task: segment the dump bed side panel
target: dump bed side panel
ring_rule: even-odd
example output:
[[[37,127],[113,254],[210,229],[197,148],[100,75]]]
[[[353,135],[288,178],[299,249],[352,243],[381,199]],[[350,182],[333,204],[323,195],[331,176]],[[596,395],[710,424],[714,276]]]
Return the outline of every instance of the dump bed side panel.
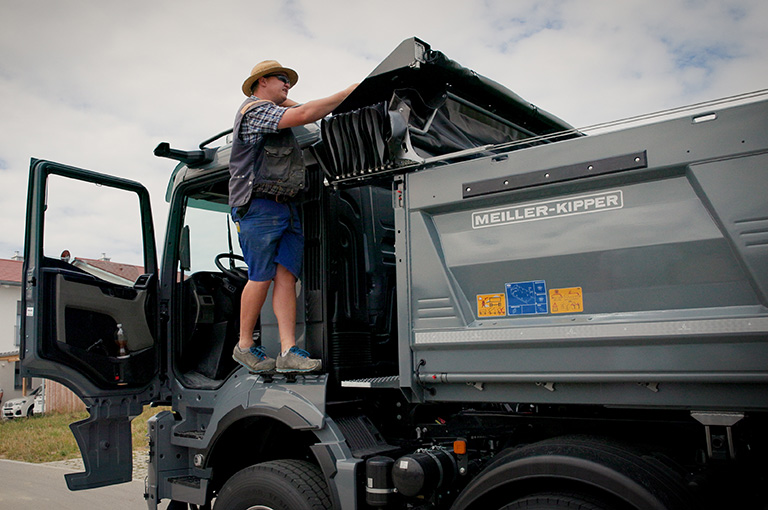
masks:
[[[768,102],[721,110],[707,117],[685,118],[432,169],[405,175],[403,214],[399,214],[398,267],[408,274],[410,296],[403,295],[411,318],[408,340],[416,375],[400,374],[427,399],[549,402],[708,408],[768,408],[768,220]]]

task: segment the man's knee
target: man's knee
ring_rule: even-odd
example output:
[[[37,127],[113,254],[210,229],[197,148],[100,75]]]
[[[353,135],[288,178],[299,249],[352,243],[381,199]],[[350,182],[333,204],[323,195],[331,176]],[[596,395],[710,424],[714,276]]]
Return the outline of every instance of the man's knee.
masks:
[[[284,284],[295,285],[296,281],[295,275],[291,272],[284,266],[278,263],[274,281],[277,284]]]

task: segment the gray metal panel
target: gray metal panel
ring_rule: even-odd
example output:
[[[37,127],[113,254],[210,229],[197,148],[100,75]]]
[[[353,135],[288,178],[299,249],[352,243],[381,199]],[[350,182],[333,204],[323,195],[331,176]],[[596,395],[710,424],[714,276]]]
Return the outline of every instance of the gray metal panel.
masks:
[[[405,222],[400,223],[399,249],[409,264],[399,263],[398,271],[407,270],[410,295],[404,295],[410,308],[410,345],[415,375],[435,393],[424,392],[425,399],[526,401],[599,403],[604,405],[750,407],[768,408],[768,204],[763,197],[767,188],[768,101],[720,111],[709,123],[687,118],[510,153],[507,158],[483,158],[405,175]],[[514,191],[463,199],[463,183],[546,171],[581,161],[597,160],[646,150],[648,167]],[[535,296],[547,303],[537,314],[510,304],[520,296],[507,291],[519,283],[543,283]],[[577,288],[581,307],[554,310],[551,292]],[[503,314],[482,316],[478,295],[508,298]],[[662,382],[667,391],[621,392],[628,385]],[[565,384],[567,391],[545,391],[535,382]],[[401,386],[419,386],[406,371],[401,370]],[[479,395],[476,384],[486,385]]]
[[[718,335],[752,335],[768,332],[768,317],[703,319],[650,322],[632,321],[603,324],[568,324],[559,326],[476,328],[420,332],[414,332],[414,346],[467,343],[472,344],[494,342],[514,342],[519,343],[549,341],[558,341],[567,342],[604,339],[611,340],[639,339],[643,342],[653,343],[656,338],[678,337],[677,342],[689,342],[693,339],[698,341],[699,337]],[[768,374],[768,364],[764,368]]]
[[[463,183],[493,178],[502,178],[525,173],[566,166],[574,163],[600,159],[647,150],[648,167],[667,168],[691,164],[721,157],[725,155],[745,154],[768,149],[768,130],[765,125],[768,114],[768,100],[718,111],[716,120],[695,124],[690,116],[655,124],[519,150],[509,154],[507,158],[490,157],[445,166],[408,175],[410,208],[439,207],[463,202]],[[499,196],[467,199],[478,207],[489,205],[504,198]],[[531,191],[532,196],[537,197],[548,192],[541,189]],[[437,172],[440,178],[435,178],[433,172]]]
[[[541,381],[521,383],[429,384],[425,393],[431,400],[450,402],[514,402],[518,403],[606,405],[620,407],[677,408],[703,410],[740,410],[765,409],[767,396],[765,385],[755,384],[733,384],[671,383],[647,384],[647,381],[625,382],[566,383]]]
[[[768,155],[762,154],[750,157],[713,162],[690,167],[692,179],[712,211],[716,211],[716,219],[736,251],[742,255],[742,261],[749,273],[754,276],[751,282],[760,294],[762,303],[768,303],[768,262],[768,215],[765,210],[766,198],[766,173],[768,173]]]

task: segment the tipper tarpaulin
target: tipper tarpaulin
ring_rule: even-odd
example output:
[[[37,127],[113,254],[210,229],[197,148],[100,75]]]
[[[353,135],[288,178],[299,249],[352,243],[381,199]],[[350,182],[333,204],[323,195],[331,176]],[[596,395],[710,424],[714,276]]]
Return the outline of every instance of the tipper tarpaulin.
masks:
[[[420,164],[435,157],[532,138],[541,144],[550,135],[563,134],[552,140],[579,136],[571,126],[554,116],[525,101],[507,88],[460,65],[419,39],[411,38],[402,42],[321,125],[321,140],[313,149],[328,178],[333,181],[376,175],[383,171]]]

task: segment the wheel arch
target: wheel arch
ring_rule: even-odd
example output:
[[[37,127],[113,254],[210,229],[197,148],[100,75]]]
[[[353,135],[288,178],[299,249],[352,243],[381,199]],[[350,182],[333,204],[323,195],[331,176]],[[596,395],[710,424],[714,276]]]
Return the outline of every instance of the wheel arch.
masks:
[[[602,439],[579,437],[564,437],[551,439],[502,452],[479,474],[465,488],[452,506],[452,510],[476,510],[493,508],[537,492],[554,489],[570,492],[580,492],[590,496],[601,498],[617,508],[637,510],[689,510],[695,507],[679,474],[654,458],[619,443]]]
[[[215,432],[207,448],[201,452],[204,457],[204,467],[213,469],[215,478],[227,477],[243,468],[256,463],[283,458],[300,458],[311,454],[310,446],[316,442],[317,438],[310,425],[291,409],[285,406],[278,408],[262,406],[244,408],[239,406],[232,409],[218,421]],[[276,451],[279,447],[280,453],[278,458]]]
[[[217,430],[204,453],[205,467],[212,470],[212,489],[218,491],[229,478],[239,471],[254,464],[283,459],[308,460],[320,468],[327,483],[334,504],[338,507],[339,495],[337,465],[338,461],[347,461],[351,464],[356,464],[343,436],[331,418],[325,415],[320,428],[304,419],[299,413],[287,406],[278,407],[260,406],[245,407],[239,406],[232,409],[218,421]]]

